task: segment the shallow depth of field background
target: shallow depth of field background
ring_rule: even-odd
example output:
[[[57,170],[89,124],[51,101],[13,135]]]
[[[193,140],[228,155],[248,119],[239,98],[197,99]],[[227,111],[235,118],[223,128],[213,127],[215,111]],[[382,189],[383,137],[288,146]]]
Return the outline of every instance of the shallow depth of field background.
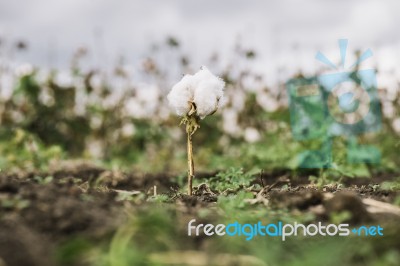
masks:
[[[375,55],[361,64],[360,69],[373,68],[377,70],[378,88],[382,110],[382,129],[378,132],[359,136],[359,142],[377,147],[383,156],[379,165],[347,163],[345,139],[335,137],[333,152],[334,168],[309,173],[309,181],[321,185],[338,182],[346,178],[398,177],[385,184],[387,188],[398,191],[400,133],[400,34],[398,29],[400,5],[397,1],[300,1],[288,0],[271,3],[263,1],[91,1],[87,0],[59,1],[0,1],[0,173],[33,176],[39,184],[53,181],[37,173],[51,173],[60,169],[82,163],[106,169],[142,175],[159,175],[177,182],[179,191],[184,192],[186,170],[186,141],[184,129],[167,103],[166,96],[171,87],[185,74],[194,74],[203,64],[226,81],[225,98],[217,113],[203,120],[193,140],[196,171],[200,175],[221,172],[219,188],[225,190],[236,183],[228,178],[250,179],[262,171],[267,174],[284,173],[298,174],[297,155],[306,149],[319,147],[318,141],[298,142],[292,138],[285,82],[295,77],[308,77],[332,71],[314,58],[319,50],[339,66],[340,58],[337,39],[349,38],[347,66],[353,65],[358,53],[370,48]],[[113,236],[110,250],[106,239],[100,246],[77,233],[70,239],[62,239],[57,257],[62,265],[145,265],[152,251],[181,250],[186,248],[185,225],[182,221],[194,216],[215,221],[229,221],[234,217],[241,221],[261,219],[270,215],[285,221],[310,221],[309,216],[282,210],[248,209],[243,199],[250,196],[241,191],[231,199],[222,196],[217,200],[223,214],[208,216],[208,209],[196,205],[198,209],[181,214],[170,204],[163,208],[156,204],[170,200],[165,196],[152,198],[151,205],[138,210],[129,205],[124,212],[135,210],[132,221],[123,223]],[[352,255],[340,253],[349,250],[375,265],[394,265],[400,258],[398,247],[373,253],[375,244],[335,240],[321,244],[309,241],[304,245],[295,239],[286,245],[278,241],[257,240],[250,243],[239,240],[220,239],[205,246],[190,243],[189,247],[207,252],[243,252],[277,265],[325,265],[320,261],[332,256],[331,264],[355,261]],[[123,194],[135,206],[141,204],[144,198]],[[298,255],[305,254],[301,261],[287,255],[288,249]],[[400,205],[399,192],[390,203]],[[159,237],[146,239],[155,232]],[[169,259],[160,255],[156,261]],[[358,245],[363,246],[361,251],[353,249]],[[335,221],[343,221],[339,213]]]
[[[396,29],[398,4],[394,0],[378,3],[374,1],[328,2],[309,1],[302,3],[293,0],[269,5],[259,1],[250,5],[241,1],[198,2],[158,1],[155,5],[138,1],[126,1],[116,4],[106,2],[74,1],[59,3],[40,1],[33,3],[21,1],[7,2],[0,2],[0,119],[1,126],[0,133],[2,158],[0,164],[1,169],[43,167],[60,158],[82,158],[94,160],[118,167],[139,168],[145,171],[184,171],[184,141],[183,130],[177,126],[179,119],[172,114],[165,97],[172,85],[186,73],[194,73],[204,64],[227,81],[225,103],[216,115],[205,120],[195,139],[197,169],[217,169],[233,163],[240,157],[242,166],[267,168],[296,166],[289,164],[300,148],[290,135],[285,82],[298,75],[311,76],[332,71],[314,58],[318,50],[322,52],[338,65],[340,61],[337,38],[349,38],[347,67],[356,60],[355,52],[372,49],[374,56],[361,64],[361,68],[376,68],[385,126],[378,138],[384,154],[383,163],[391,161],[390,153],[400,131],[400,121],[398,108],[400,69],[397,62],[400,58],[400,35]]]

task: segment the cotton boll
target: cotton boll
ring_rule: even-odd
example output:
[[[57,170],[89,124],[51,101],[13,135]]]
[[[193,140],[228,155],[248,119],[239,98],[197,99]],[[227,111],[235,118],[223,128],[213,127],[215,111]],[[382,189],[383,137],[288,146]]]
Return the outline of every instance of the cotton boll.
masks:
[[[198,88],[196,88],[194,99],[197,109],[197,114],[202,120],[205,116],[209,115],[217,110],[218,106],[218,102],[220,97],[217,96],[215,91],[213,87],[211,86],[214,84],[207,82],[202,82]]]
[[[204,66],[202,66],[199,71],[194,74],[193,77],[195,84],[193,85],[197,86],[199,82],[201,82],[210,79],[215,78],[215,76]]]
[[[167,97],[170,104],[176,111],[177,115],[184,116],[189,112],[191,107],[190,102],[194,102],[196,106],[196,114],[202,119],[206,116],[211,114],[218,109],[220,99],[223,97],[223,90],[226,83],[221,79],[213,75],[206,67],[202,67],[195,75],[185,75],[180,82],[175,85]]]
[[[220,97],[222,97],[223,91],[224,85],[225,87],[225,82],[220,78],[214,75],[204,66],[202,66],[200,70],[194,75],[193,76],[193,84],[197,90],[197,86],[198,88],[202,82],[213,82],[215,86],[215,89],[220,91]]]
[[[196,73],[193,77],[195,86],[194,101],[196,105],[197,109],[197,114],[202,119],[206,116],[211,114],[218,109],[219,102],[223,95],[223,91],[225,84],[223,80],[213,75],[206,67],[202,67],[202,69]]]
[[[191,75],[186,75],[182,78],[183,79],[176,84],[175,84],[170,92],[167,97],[168,100],[170,105],[174,108],[175,108],[176,112],[179,116],[182,116],[188,113],[190,109],[190,102],[193,101],[194,95],[193,76]]]

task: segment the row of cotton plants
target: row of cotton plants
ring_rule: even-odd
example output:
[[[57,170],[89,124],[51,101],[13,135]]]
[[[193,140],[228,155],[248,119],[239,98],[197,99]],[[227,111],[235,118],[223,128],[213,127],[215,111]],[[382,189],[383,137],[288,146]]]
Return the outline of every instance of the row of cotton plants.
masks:
[[[199,66],[185,62],[178,71],[168,74],[168,68],[163,68],[156,58],[149,57],[134,66],[119,61],[114,67],[108,70],[94,69],[84,67],[84,57],[77,56],[69,69],[57,70],[49,70],[26,64],[17,64],[0,57],[0,108],[1,140],[6,142],[12,130],[19,128],[35,136],[45,145],[59,145],[70,155],[102,159],[122,157],[129,161],[139,161],[141,156],[160,159],[156,156],[165,156],[167,161],[169,152],[184,153],[185,148],[174,143],[184,140],[184,131],[176,126],[173,113],[185,114],[187,110],[185,105],[171,108],[167,95],[176,80],[183,76],[183,83],[197,84],[195,72],[203,73]],[[219,93],[209,105],[198,106],[197,113],[200,119],[214,112],[215,105],[219,109],[212,119],[206,119],[194,141],[222,152],[229,148],[241,143],[253,143],[264,142],[273,147],[274,143],[267,135],[274,134],[283,134],[290,140],[288,104],[284,82],[274,87],[268,86],[268,79],[259,73],[251,71],[245,63],[234,68],[232,64],[224,65],[213,60],[208,66],[209,70],[219,76],[224,83],[224,98]],[[399,113],[400,99],[398,90],[379,87],[383,113],[388,126],[394,132],[400,133],[400,122]],[[205,95],[193,91],[193,101],[206,101]],[[212,86],[207,82],[200,86],[209,94],[213,94],[209,90]],[[235,151],[230,154],[236,154],[241,151]],[[245,57],[241,60],[251,60]]]
[[[74,73],[74,69],[53,71],[43,69],[39,69],[28,64],[9,65],[0,69],[0,89],[1,101],[5,102],[11,99],[20,79],[25,76],[32,76],[41,88],[38,100],[45,106],[51,106],[55,103],[54,96],[49,88],[49,81],[66,90],[75,89],[75,103],[74,112],[78,115],[85,115],[90,106],[99,105],[104,109],[112,109],[122,104],[121,115],[134,118],[164,120],[169,118],[171,111],[167,106],[165,96],[168,89],[168,81],[164,81],[164,86],[159,86],[151,83],[137,82],[133,77],[118,73],[112,73],[101,71],[88,71],[84,73]],[[257,77],[241,73],[233,82],[227,85],[226,99],[220,104],[227,107],[222,113],[224,131],[233,136],[240,136],[245,128],[239,125],[237,115],[243,110],[247,93],[256,93],[259,104],[267,111],[274,111],[278,109],[280,104],[272,93],[264,87],[260,81],[255,81]],[[97,128],[100,123],[98,118],[93,117],[92,125]],[[255,84],[255,89],[246,87],[246,81]],[[225,76],[231,74],[225,72]]]

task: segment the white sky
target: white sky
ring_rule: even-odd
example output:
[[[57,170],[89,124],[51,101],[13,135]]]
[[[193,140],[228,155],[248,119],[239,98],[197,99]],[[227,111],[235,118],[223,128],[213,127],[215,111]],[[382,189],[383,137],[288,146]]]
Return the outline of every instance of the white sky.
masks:
[[[240,37],[242,44],[246,47],[255,49],[259,56],[252,66],[267,76],[275,78],[277,67],[285,68],[288,75],[300,69],[312,72],[322,65],[313,58],[318,50],[330,56],[335,63],[340,59],[336,43],[339,38],[349,38],[349,49],[371,49],[375,53],[369,64],[395,73],[400,78],[399,62],[400,58],[400,1],[396,0],[284,0],[278,1],[256,0],[222,0],[218,1],[206,0],[113,0],[0,0],[0,37],[3,41],[3,50],[6,45],[4,41],[23,39],[28,42],[29,50],[21,55],[14,55],[13,60],[24,61],[43,66],[60,67],[67,66],[75,49],[80,46],[87,46],[92,53],[89,61],[94,65],[108,65],[113,63],[119,55],[124,55],[133,66],[139,58],[148,54],[150,44],[164,40],[167,35],[176,36],[182,44],[183,50],[194,58],[195,64],[201,65],[212,52],[219,52],[223,61],[232,60],[232,51],[236,40]]]

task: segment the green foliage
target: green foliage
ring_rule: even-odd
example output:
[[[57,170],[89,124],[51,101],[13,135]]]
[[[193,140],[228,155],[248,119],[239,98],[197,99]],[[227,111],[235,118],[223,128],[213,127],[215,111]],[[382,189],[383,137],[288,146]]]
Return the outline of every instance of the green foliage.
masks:
[[[43,88],[36,80],[35,72],[22,77],[15,91],[11,100],[7,102],[7,108],[18,110],[19,114],[17,114],[23,118],[18,121],[14,121],[9,118],[13,114],[5,113],[5,126],[17,126],[37,137],[46,145],[57,145],[74,154],[80,153],[84,147],[85,136],[90,132],[89,119],[75,113],[75,109],[76,87],[70,87],[66,88],[59,86],[54,80],[51,75]],[[45,93],[52,99],[45,102],[42,98]]]
[[[396,197],[394,201],[394,204],[398,206],[400,206],[400,195]]]
[[[152,196],[147,199],[148,202],[162,203],[170,201],[170,197],[169,199],[168,195],[160,194],[158,195]]]
[[[29,207],[30,203],[30,201],[25,199],[23,199],[18,195],[16,196],[10,197],[1,199],[0,202],[2,208],[16,210],[20,210]]]
[[[391,181],[386,181],[381,184],[380,187],[381,190],[399,191],[400,191],[400,178],[397,179],[399,180]]]
[[[303,237],[300,233],[297,237],[289,238],[284,242],[277,237],[257,236],[250,241],[245,241],[243,237],[219,237],[215,236],[205,237],[187,236],[187,224],[188,220],[177,217],[174,210],[166,206],[158,207],[153,205],[138,212],[132,213],[130,220],[120,227],[106,245],[92,246],[89,250],[85,244],[74,244],[74,242],[67,246],[81,245],[85,251],[87,260],[91,261],[91,265],[111,265],[115,266],[142,265],[164,265],[170,257],[168,251],[175,257],[183,257],[185,253],[195,250],[205,256],[215,256],[219,254],[232,255],[246,255],[260,260],[269,265],[296,265],[300,266],[319,265],[353,265],[361,260],[362,265],[394,265],[399,255],[397,250],[388,248],[390,241],[395,241],[396,235],[387,235],[381,239],[374,238],[342,237]],[[233,196],[220,196],[217,204],[219,216],[214,217],[210,208],[203,208],[199,210],[208,210],[208,214],[204,216],[204,212],[192,213],[188,219],[196,219],[198,223],[211,222],[215,224],[220,223],[226,224],[237,221],[241,223],[255,223],[259,221],[266,223],[280,221],[291,223],[304,221],[294,214],[282,211],[275,211],[246,204],[246,200],[254,197],[251,193],[242,191]],[[74,248],[64,248],[62,252],[65,261],[75,261],[70,258],[82,256],[81,250],[76,250],[76,255],[72,257]],[[348,218],[348,213],[344,212],[331,215],[331,222],[338,223]],[[372,251],[377,247],[384,252],[378,254]],[[198,242],[206,241],[207,246],[198,246]]]
[[[53,181],[53,176],[48,176],[44,177],[40,176],[34,176],[36,177],[32,178],[40,184],[44,185],[49,183]]]
[[[90,252],[93,247],[93,244],[83,238],[76,238],[70,240],[59,247],[56,252],[56,260],[62,265],[71,265],[79,263],[79,261],[85,260],[85,256],[86,257],[88,252]]]
[[[166,116],[165,98],[161,96],[149,102],[139,97],[141,84],[134,84],[121,62],[117,64],[113,73],[105,73],[94,70],[87,71],[80,68],[81,56],[74,56],[70,69],[65,69],[61,72],[70,73],[71,82],[63,85],[57,78],[61,71],[53,71],[43,79],[40,68],[21,76],[16,80],[11,98],[1,100],[0,120],[1,124],[0,135],[0,166],[3,170],[21,168],[28,169],[45,168],[53,158],[81,158],[96,160],[111,168],[125,168],[139,170],[143,172],[166,172],[181,173],[186,170],[184,134],[184,129],[177,127],[178,117]],[[240,167],[270,171],[278,169],[298,170],[301,164],[315,159],[311,151],[321,149],[321,140],[309,140],[297,141],[293,136],[293,130],[298,133],[300,129],[291,127],[291,117],[289,107],[283,101],[286,96],[263,84],[259,91],[253,90],[246,80],[258,80],[263,83],[258,73],[253,73],[239,67],[237,69],[225,68],[220,73],[228,85],[226,91],[228,103],[215,114],[201,121],[201,128],[196,131],[193,141],[196,170],[209,172],[228,168],[238,164],[240,158]],[[349,148],[342,137],[335,137],[333,141],[333,168],[327,171],[320,183],[335,182],[344,177],[370,177],[373,173],[370,166],[364,163],[354,164],[348,163],[348,159],[363,158],[372,153],[378,158],[379,153],[370,147],[374,145],[380,149],[381,165],[372,165],[377,172],[399,172],[398,167],[400,161],[396,147],[399,142],[399,136],[392,127],[394,117],[383,119],[382,130],[378,133],[357,136],[357,140]],[[157,60],[157,56],[149,55],[144,66],[144,73],[134,73],[146,77],[162,91],[167,91],[168,73]],[[169,51],[173,48],[181,72],[186,74],[189,58],[181,50],[180,41],[173,37],[169,37],[161,44],[157,45],[153,53]],[[236,112],[238,132],[232,133],[225,129],[225,117],[224,112],[228,109]],[[155,109],[151,115],[138,115],[126,112],[131,100],[135,101],[139,109]],[[241,59],[247,60],[256,56],[257,52],[250,49],[239,49],[235,51]],[[247,140],[244,133],[247,128],[257,129],[260,136],[255,142]],[[263,96],[278,105],[276,109],[271,110],[260,101]],[[20,141],[18,146],[11,142],[20,130],[28,137]],[[321,120],[320,109],[311,106],[311,115],[314,120]],[[231,97],[237,93],[241,97],[243,108],[238,109]],[[121,90],[115,85],[121,83],[130,84]],[[327,130],[323,126],[314,129],[316,133]],[[217,189],[228,189],[215,181]],[[241,184],[233,179],[233,188]],[[398,106],[394,105],[397,115],[400,110]],[[362,144],[365,149],[359,149],[358,144]],[[393,104],[400,99],[393,99]],[[0,68],[0,76],[4,70]],[[31,145],[32,139],[35,145]]]
[[[241,209],[243,209],[249,205],[250,204],[246,203],[246,199],[252,199],[254,198],[253,194],[248,192],[242,191],[241,191],[237,193],[237,194],[225,196],[220,196],[218,199],[218,206],[222,208],[226,213],[231,213],[236,210]]]
[[[172,213],[171,209],[167,207],[160,207],[154,206],[153,208],[147,209],[134,213],[129,220],[123,225],[119,227],[106,247],[100,247],[96,256],[92,258],[92,265],[107,265],[118,266],[141,265],[160,265],[150,259],[151,252],[163,251],[185,244],[180,242],[181,238],[180,232],[175,232],[175,221],[171,215]]]
[[[236,168],[232,167],[227,170],[223,172],[218,173],[215,177],[209,178],[208,183],[212,189],[215,189],[222,192],[223,191],[228,189],[233,190],[249,186],[249,185],[251,181],[251,177],[248,173],[244,173],[242,168]]]
[[[342,212],[337,212],[331,213],[330,217],[330,221],[334,224],[340,224],[347,220],[349,220],[353,217],[352,216],[351,212],[347,211],[340,211]]]
[[[21,169],[30,170],[36,169],[41,170],[46,170],[51,161],[59,160],[64,156],[62,149],[58,146],[47,146],[42,143],[41,140],[30,133],[21,129],[17,129],[9,132],[1,132],[2,139],[8,138],[8,141],[0,141],[0,153],[4,155],[0,159],[0,169],[9,170],[17,168]]]
[[[139,191],[131,191],[115,190],[118,194],[116,198],[116,201],[130,201],[136,203],[142,203],[146,197],[144,193]]]

